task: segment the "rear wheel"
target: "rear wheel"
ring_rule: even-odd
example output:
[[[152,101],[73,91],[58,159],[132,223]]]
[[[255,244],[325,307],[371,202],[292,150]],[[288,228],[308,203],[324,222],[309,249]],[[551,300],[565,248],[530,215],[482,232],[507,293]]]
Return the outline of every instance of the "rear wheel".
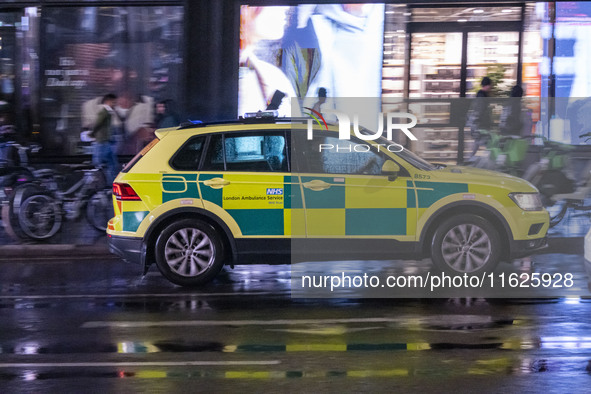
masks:
[[[431,249],[432,259],[435,266],[446,272],[454,274],[476,274],[493,271],[500,260],[500,249],[501,245],[499,233],[491,224],[481,217],[473,214],[461,214],[445,220],[436,230],[433,237]]]
[[[223,266],[223,249],[221,239],[213,227],[202,221],[194,219],[184,219],[169,225],[163,230],[156,242],[156,263],[162,274],[173,283],[183,286],[196,286],[204,284],[212,280],[219,272]]]

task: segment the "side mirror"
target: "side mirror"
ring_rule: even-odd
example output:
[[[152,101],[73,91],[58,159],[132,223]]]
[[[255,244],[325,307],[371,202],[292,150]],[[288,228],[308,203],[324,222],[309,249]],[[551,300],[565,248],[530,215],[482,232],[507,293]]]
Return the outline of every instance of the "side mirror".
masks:
[[[389,181],[394,181],[398,176],[398,174],[400,170],[400,168],[398,164],[391,160],[387,160],[383,165],[381,171],[382,175],[387,175]]]

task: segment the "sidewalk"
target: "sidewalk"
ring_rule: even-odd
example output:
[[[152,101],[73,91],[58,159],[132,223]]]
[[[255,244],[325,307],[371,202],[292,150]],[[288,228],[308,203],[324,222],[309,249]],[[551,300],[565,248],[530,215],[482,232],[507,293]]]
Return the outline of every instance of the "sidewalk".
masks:
[[[85,218],[80,218],[75,221],[65,221],[61,229],[55,236],[48,240],[40,242],[33,242],[19,243],[8,236],[3,227],[0,224],[0,261],[8,259],[36,259],[59,258],[117,258],[109,252],[106,234],[97,230],[88,223]]]

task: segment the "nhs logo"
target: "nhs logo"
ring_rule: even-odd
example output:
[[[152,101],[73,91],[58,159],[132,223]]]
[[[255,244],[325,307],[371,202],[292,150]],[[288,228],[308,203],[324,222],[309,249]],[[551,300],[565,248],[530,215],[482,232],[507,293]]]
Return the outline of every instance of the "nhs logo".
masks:
[[[267,188],[266,190],[266,194],[269,195],[283,195],[283,189],[281,188]]]

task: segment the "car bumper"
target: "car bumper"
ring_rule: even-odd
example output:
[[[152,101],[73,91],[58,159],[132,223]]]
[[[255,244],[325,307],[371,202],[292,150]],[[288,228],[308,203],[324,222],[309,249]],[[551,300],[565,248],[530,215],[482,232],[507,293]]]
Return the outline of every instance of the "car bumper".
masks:
[[[511,259],[519,258],[528,256],[533,254],[548,247],[548,241],[546,236],[542,238],[533,239],[525,240],[513,240],[511,243]]]
[[[142,264],[143,262],[142,254],[143,238],[129,237],[124,237],[109,235],[108,238],[109,251],[125,260],[125,261],[136,264]]]

